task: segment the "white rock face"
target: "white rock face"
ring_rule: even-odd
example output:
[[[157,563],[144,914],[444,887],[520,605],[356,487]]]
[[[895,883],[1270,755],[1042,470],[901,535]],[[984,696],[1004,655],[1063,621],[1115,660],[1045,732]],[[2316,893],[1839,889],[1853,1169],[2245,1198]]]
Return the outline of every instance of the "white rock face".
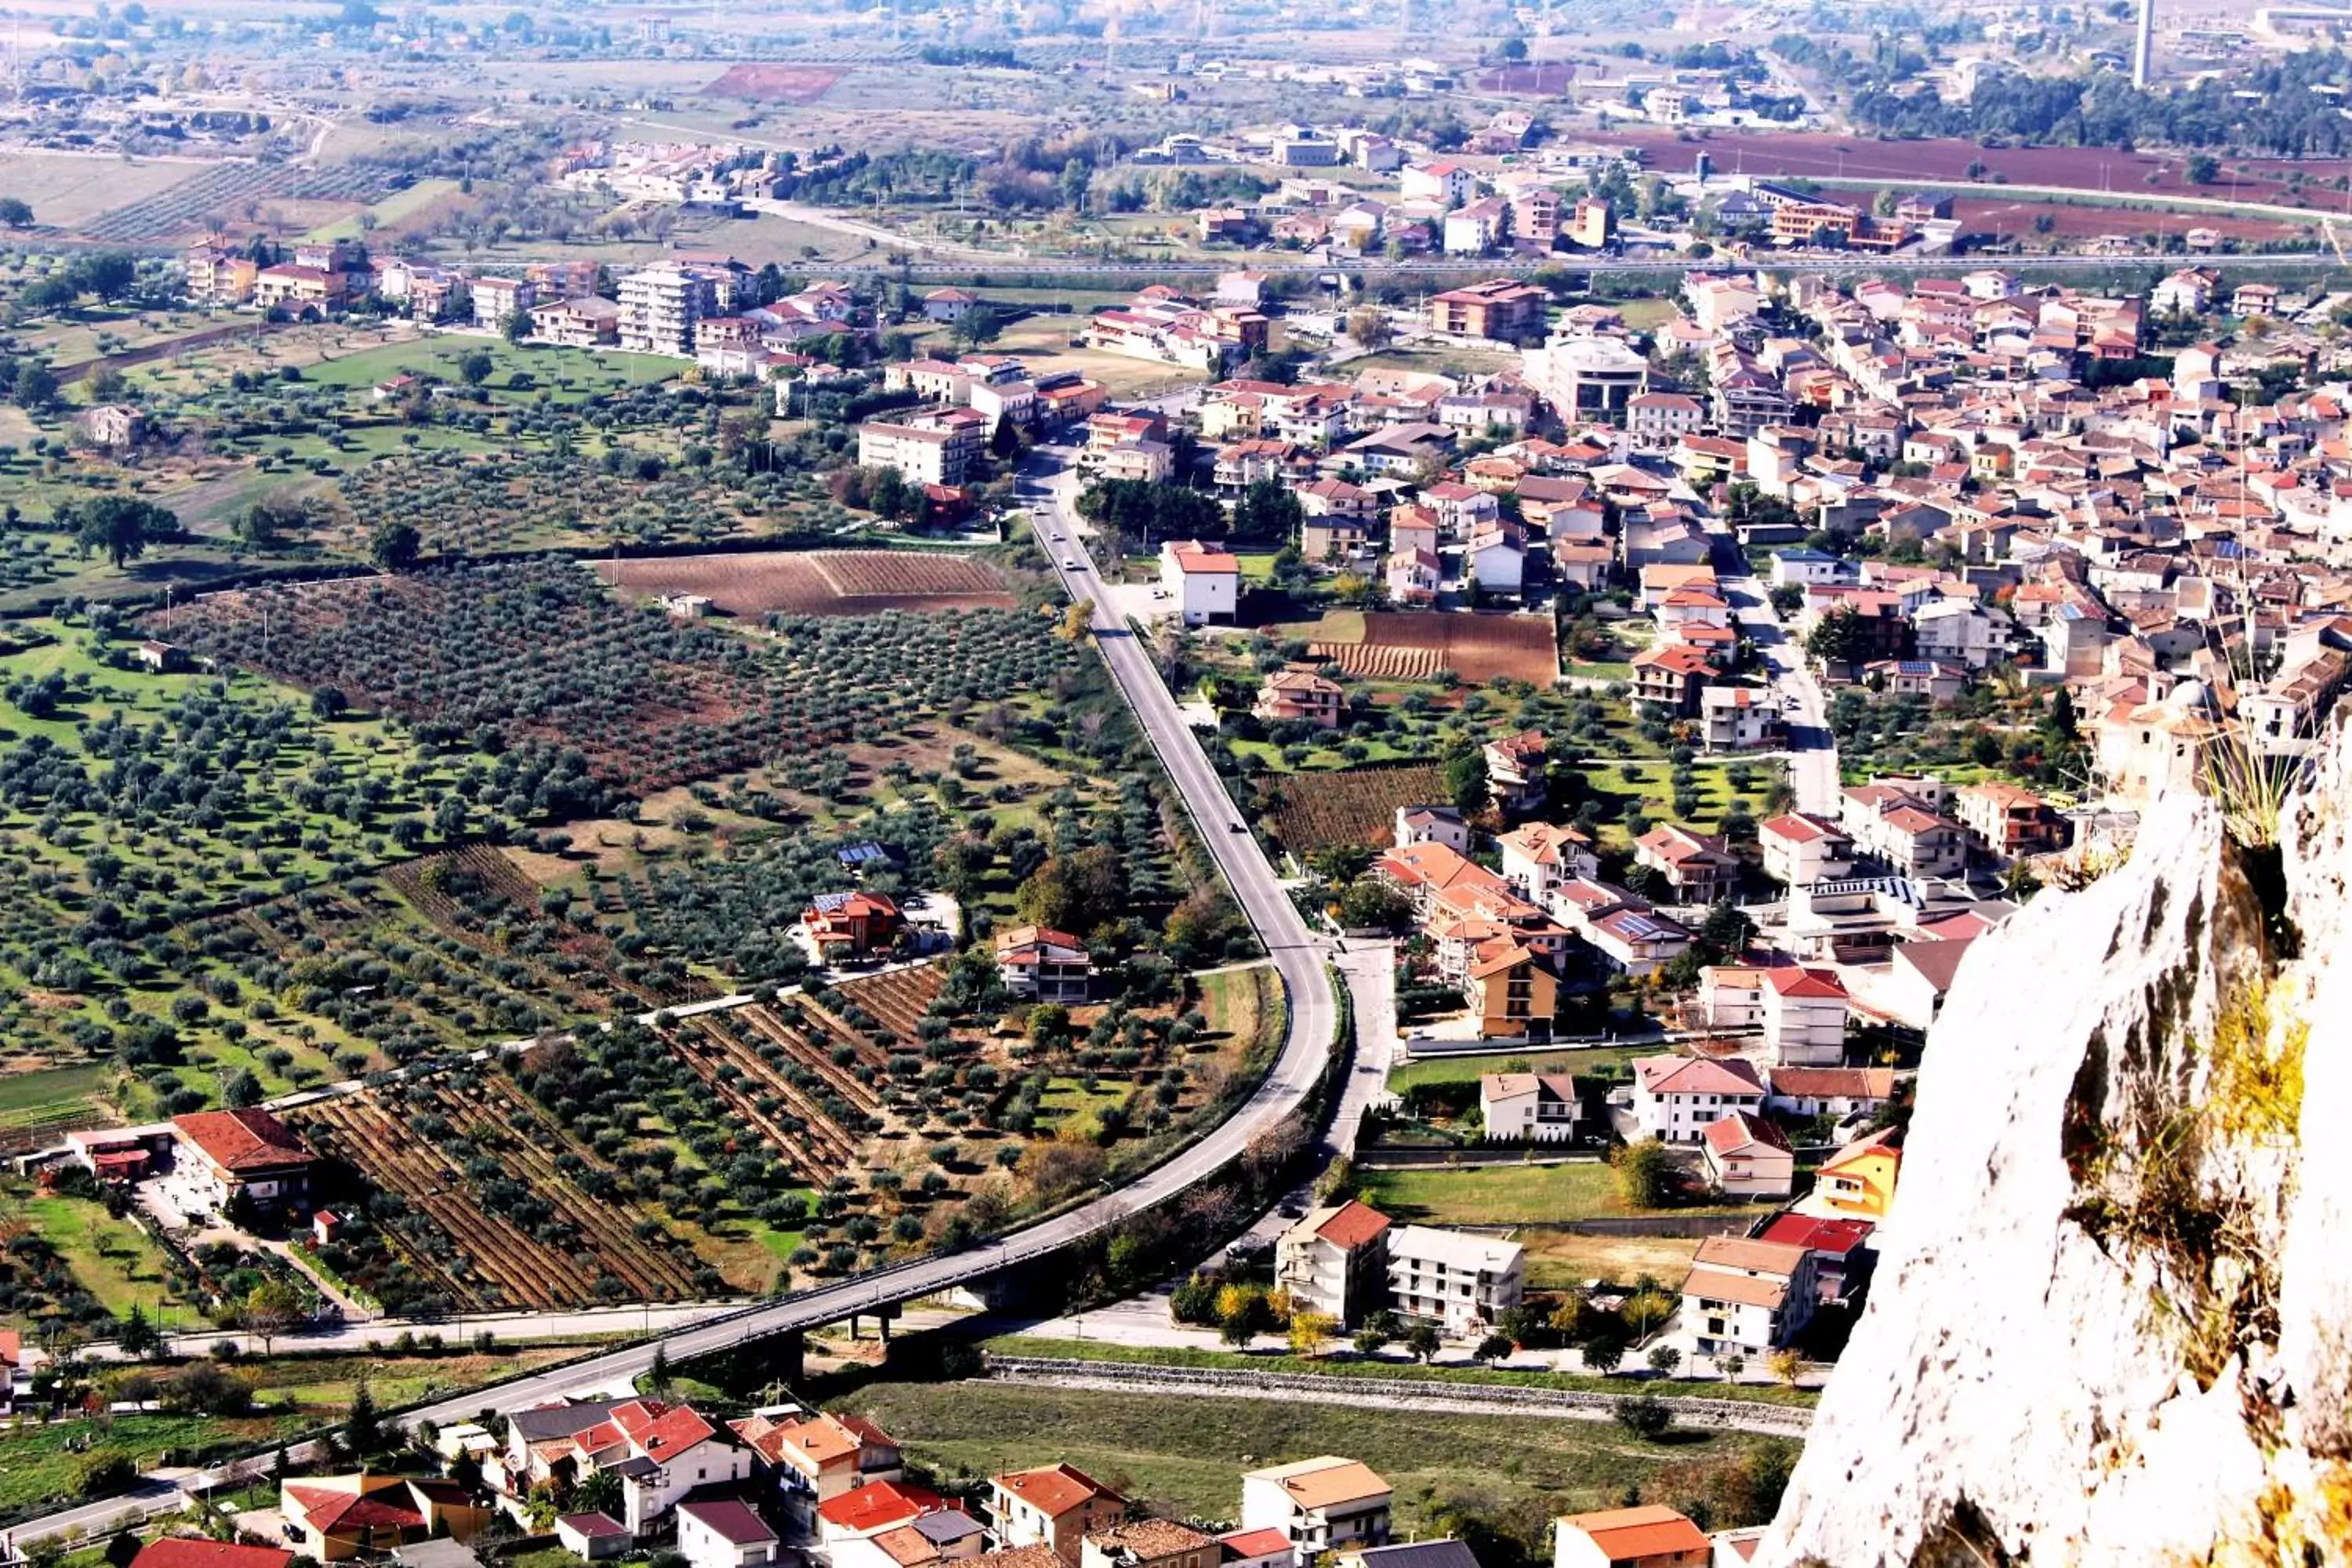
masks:
[[[2130,862],[2075,893],[2046,893],[1973,953],[1928,1040],[1892,1230],[1870,1301],[1828,1392],[1776,1524],[1756,1557],[1760,1568],[1991,1564],[2352,1564],[2352,934],[2344,901],[2352,864],[2352,755],[2338,739],[2284,832],[2284,910],[2273,873],[2265,902],[2207,802],[2177,796],[2150,813]]]

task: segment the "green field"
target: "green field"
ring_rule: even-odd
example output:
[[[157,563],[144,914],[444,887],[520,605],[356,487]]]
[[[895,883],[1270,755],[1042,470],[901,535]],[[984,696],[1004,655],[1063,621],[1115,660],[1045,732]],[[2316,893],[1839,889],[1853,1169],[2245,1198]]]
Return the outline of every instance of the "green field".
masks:
[[[1570,1072],[1589,1077],[1611,1076],[1638,1057],[1657,1054],[1658,1047],[1612,1046],[1581,1049],[1471,1058],[1431,1058],[1397,1066],[1389,1073],[1389,1089],[1401,1093],[1414,1087],[1434,1084],[1458,1084],[1475,1087],[1485,1075],[1505,1071]]]
[[[100,1204],[85,1198],[50,1195],[31,1198],[25,1203],[25,1213],[37,1233],[64,1257],[77,1280],[118,1318],[137,1303],[152,1315],[166,1293],[166,1255],[131,1220],[111,1218]]]
[[[1551,1164],[1359,1171],[1364,1202],[1394,1218],[1407,1222],[1447,1226],[1501,1226],[1634,1214],[1619,1194],[1613,1173],[1604,1162],[1591,1160]],[[1680,1213],[1749,1213],[1748,1208],[1728,1205],[1676,1210]]]
[[[443,197],[460,190],[460,181],[445,178],[425,178],[371,205],[365,211],[382,226],[390,226],[422,211]],[[341,238],[360,239],[366,232],[358,214],[314,228],[303,237],[304,240],[325,241]]]
[[[1347,1350],[1320,1358],[1176,1347],[1143,1347],[1097,1341],[1076,1341],[1028,1335],[1010,1335],[988,1341],[984,1348],[992,1353],[1071,1360],[1304,1373],[1326,1376],[1428,1382],[1439,1385],[1480,1384],[1547,1387],[1615,1394],[1636,1392],[1640,1382],[1632,1377],[1479,1366],[1456,1362],[1425,1364],[1406,1360],[1362,1359]],[[1809,1405],[1818,1402],[1818,1391],[1759,1383],[1727,1384],[1710,1379],[1677,1379],[1673,1392],[1692,1396],[1735,1398],[1760,1403]]]
[[[1564,1420],[1434,1415],[1256,1399],[1202,1398],[963,1384],[878,1385],[850,1401],[853,1409],[900,1436],[909,1459],[943,1479],[981,1479],[1009,1469],[1066,1460],[1155,1513],[1180,1519],[1237,1521],[1241,1473],[1252,1468],[1325,1454],[1341,1454],[1366,1463],[1393,1487],[1398,1537],[1429,1532],[1454,1506],[1573,1511],[1614,1506],[1630,1489],[1652,1480],[1663,1468],[1734,1458],[1759,1447],[1793,1450],[1780,1440],[1738,1434],[1693,1435],[1671,1445],[1645,1445],[1610,1425]]]

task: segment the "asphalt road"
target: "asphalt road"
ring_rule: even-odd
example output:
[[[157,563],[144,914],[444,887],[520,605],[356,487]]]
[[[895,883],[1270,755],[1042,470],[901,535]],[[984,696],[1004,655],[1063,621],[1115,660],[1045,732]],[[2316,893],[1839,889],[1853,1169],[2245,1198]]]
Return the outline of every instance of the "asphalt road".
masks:
[[[658,1344],[672,1363],[933,1294],[1046,1255],[1181,1194],[1238,1156],[1255,1136],[1299,1110],[1331,1050],[1337,1011],[1323,957],[1253,835],[1242,830],[1222,782],[1196,743],[1150,658],[1113,612],[1082,546],[1072,537],[1051,549],[1054,559],[1073,558],[1082,568],[1063,574],[1075,597],[1093,606],[1099,647],[1203,838],[1273,959],[1288,997],[1287,1035],[1275,1066],[1239,1110],[1203,1138],[1135,1181],[1081,1206],[972,1249],[920,1259],[725,1314],[629,1347],[404,1413],[401,1420],[443,1424],[470,1418],[484,1408],[525,1409],[572,1394],[622,1388],[650,1367]],[[28,1521],[12,1531],[18,1543],[175,1510],[178,1489],[149,1483],[132,1493]],[[1030,479],[1051,480],[1062,460],[1049,452],[1031,458]]]

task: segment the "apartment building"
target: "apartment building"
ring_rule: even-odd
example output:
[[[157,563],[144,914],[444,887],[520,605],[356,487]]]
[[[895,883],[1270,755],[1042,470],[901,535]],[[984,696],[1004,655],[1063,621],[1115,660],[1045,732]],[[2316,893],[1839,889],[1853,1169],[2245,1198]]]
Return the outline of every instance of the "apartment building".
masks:
[[[717,280],[709,271],[664,261],[625,275],[618,283],[620,348],[628,352],[692,358],[696,322],[719,312]]]
[[[1449,1334],[1464,1336],[1488,1329],[1522,1301],[1525,1250],[1517,1244],[1461,1232],[1422,1226],[1391,1226],[1387,1237],[1390,1303],[1400,1315],[1437,1323]]]
[[[1442,334],[1515,342],[1543,332],[1549,296],[1542,288],[1502,278],[1438,293],[1430,301],[1430,330]]]

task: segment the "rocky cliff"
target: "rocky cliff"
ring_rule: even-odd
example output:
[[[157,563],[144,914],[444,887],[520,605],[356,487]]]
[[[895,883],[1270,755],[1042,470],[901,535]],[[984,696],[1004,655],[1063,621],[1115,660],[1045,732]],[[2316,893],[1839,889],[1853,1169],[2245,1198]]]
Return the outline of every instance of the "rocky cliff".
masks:
[[[2150,812],[2128,862],[2073,890],[2046,893],[1971,955],[1927,1046],[1897,1208],[1871,1300],[1830,1389],[1779,1518],[1756,1560],[1766,1568],[1983,1568],[1990,1564],[2333,1564],[2352,1563],[2352,931],[2344,887],[2352,867],[2352,752],[2338,739],[2275,827],[2228,832],[2211,802],[2176,796]]]

